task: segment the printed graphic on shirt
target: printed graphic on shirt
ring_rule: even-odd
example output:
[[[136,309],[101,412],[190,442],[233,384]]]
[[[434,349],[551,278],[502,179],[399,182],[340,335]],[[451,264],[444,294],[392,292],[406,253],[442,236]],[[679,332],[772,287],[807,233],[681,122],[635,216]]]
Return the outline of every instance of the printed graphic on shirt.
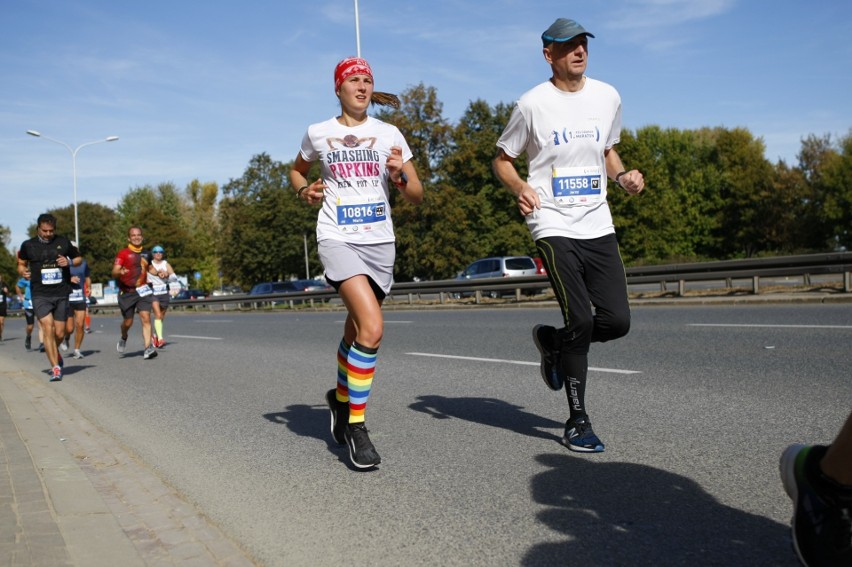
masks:
[[[341,187],[351,186],[350,179],[359,178],[374,177],[372,187],[378,187],[381,169],[380,162],[380,153],[372,149],[376,142],[376,137],[359,138],[351,134],[341,138],[327,138],[327,142],[330,149],[326,155],[326,162],[333,176]],[[364,179],[355,182],[360,182],[365,188],[368,182]],[[360,147],[366,142],[370,143],[364,148]]]
[[[556,130],[552,130],[553,141],[554,145],[566,144],[575,140],[593,140],[599,143],[601,134],[599,129],[596,125],[594,128],[570,130],[566,127],[560,131]]]
[[[342,138],[330,137],[325,140],[330,148],[326,155],[326,164],[339,188],[381,189],[382,161],[381,153],[373,149],[377,137],[367,137],[359,138],[350,134]],[[338,196],[336,200],[336,220],[339,231],[344,233],[375,230],[377,224],[387,221],[387,209],[382,191],[372,195]]]

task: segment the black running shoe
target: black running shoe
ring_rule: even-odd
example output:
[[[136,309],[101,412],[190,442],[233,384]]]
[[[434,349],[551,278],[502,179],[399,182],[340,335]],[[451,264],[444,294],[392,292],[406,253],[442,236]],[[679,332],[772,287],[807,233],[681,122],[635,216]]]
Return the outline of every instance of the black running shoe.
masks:
[[[345,435],[345,431],[348,420],[348,402],[341,402],[336,399],[336,389],[330,389],[326,395],[326,399],[331,415],[331,432],[334,439],[337,444],[342,445],[346,444]]]
[[[843,500],[822,490],[808,478],[807,469],[815,467],[827,449],[823,446],[808,446],[795,444],[788,447],[781,456],[779,466],[782,482],[786,492],[793,502],[792,535],[793,547],[804,566],[845,566],[852,565],[852,502]]]
[[[603,444],[593,431],[588,417],[581,417],[574,419],[569,419],[566,423],[564,435],[560,442],[570,450],[578,452],[603,452],[605,448]]]
[[[540,368],[542,377],[545,383],[551,390],[558,391],[564,386],[564,380],[559,369],[559,351],[553,347],[556,340],[556,330],[553,326],[540,325],[536,325],[532,331],[534,342],[541,355],[541,361]]]
[[[344,435],[349,451],[350,459],[355,467],[363,469],[371,468],[381,463],[381,459],[369,438],[367,429],[364,423],[355,423],[346,425]]]
[[[31,351],[32,337],[28,335],[25,339],[25,348],[27,351]]]

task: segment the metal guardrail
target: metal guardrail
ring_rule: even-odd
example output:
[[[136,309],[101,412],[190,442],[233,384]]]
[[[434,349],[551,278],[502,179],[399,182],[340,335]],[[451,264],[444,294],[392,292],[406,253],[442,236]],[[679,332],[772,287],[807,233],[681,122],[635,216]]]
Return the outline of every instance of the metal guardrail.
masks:
[[[753,294],[760,294],[760,278],[771,277],[800,276],[807,280],[809,275],[836,274],[843,276],[843,291],[852,292],[852,252],[834,253],[695,263],[632,267],[626,269],[628,285],[657,283],[664,292],[668,283],[678,283],[678,295],[685,295],[685,282],[714,281],[729,281],[735,279],[751,279]],[[525,294],[529,294],[549,287],[547,276],[537,275],[511,278],[455,279],[396,283],[393,287],[389,299],[407,298],[410,303],[422,295],[437,295],[441,304],[459,295],[473,295],[477,304],[490,292],[514,296],[518,300]],[[200,300],[172,301],[171,305],[205,305],[228,304],[253,308],[263,304],[268,305],[273,302],[287,303],[292,307],[300,303],[324,302],[336,297],[336,292],[330,291],[320,292],[312,291],[258,296],[242,295],[216,296]]]
[[[830,253],[710,262],[677,264],[661,266],[652,266],[632,267],[627,269],[628,283],[636,284],[649,283],[660,283],[664,291],[666,282],[678,282],[678,295],[683,295],[685,281],[703,281],[726,280],[748,278],[752,280],[752,293],[760,294],[760,277],[804,276],[827,274],[838,274],[843,276],[843,288],[846,293],[852,291],[852,253],[848,252]]]
[[[659,284],[662,291],[666,291],[668,283],[677,283],[679,296],[685,295],[685,282],[727,282],[727,287],[735,279],[751,279],[753,294],[760,294],[760,278],[798,276],[807,281],[810,275],[835,274],[842,276],[843,292],[852,292],[852,252],[818,254],[710,262],[631,267],[626,269],[628,285]],[[549,287],[547,276],[537,275],[511,278],[458,279],[395,283],[388,299],[395,300],[407,297],[409,304],[422,295],[437,295],[441,304],[463,295],[472,295],[478,305],[484,296],[491,293],[511,295],[518,301],[522,295],[538,292]],[[169,308],[203,308],[227,310],[251,310],[285,303],[291,308],[301,305],[315,307],[338,297],[336,291],[307,291],[264,295],[239,294],[215,296],[193,300],[172,300]],[[91,309],[98,312],[118,311],[118,306],[99,303]],[[12,310],[9,314],[20,313],[20,310]]]

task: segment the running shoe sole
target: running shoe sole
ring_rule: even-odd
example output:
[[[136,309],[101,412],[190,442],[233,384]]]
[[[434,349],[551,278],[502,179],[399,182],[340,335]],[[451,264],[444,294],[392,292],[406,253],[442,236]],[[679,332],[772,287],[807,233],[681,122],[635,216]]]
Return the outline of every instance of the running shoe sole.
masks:
[[[605,447],[602,443],[598,444],[593,447],[587,447],[576,445],[571,444],[570,440],[563,436],[560,441],[564,446],[570,450],[575,452],[590,453],[601,453],[605,451]]]

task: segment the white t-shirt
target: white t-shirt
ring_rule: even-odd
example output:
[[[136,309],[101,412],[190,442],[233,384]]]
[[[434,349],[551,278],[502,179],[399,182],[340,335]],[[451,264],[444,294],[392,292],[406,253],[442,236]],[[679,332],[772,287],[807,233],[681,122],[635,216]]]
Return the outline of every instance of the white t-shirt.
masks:
[[[398,128],[369,116],[365,123],[352,127],[344,126],[335,118],[309,126],[302,142],[300,152],[303,159],[310,162],[321,160],[321,176],[327,187],[322,205],[318,215],[317,242],[328,239],[356,243],[387,243],[395,240],[388,197],[389,178],[385,165],[392,146],[401,146],[403,163],[412,158],[412,153]]]
[[[168,276],[164,279],[155,274],[148,272],[147,277],[148,284],[151,284],[154,295],[162,295],[168,293],[168,282],[170,278]],[[151,264],[158,272],[163,271],[169,272],[169,264],[167,260],[158,261],[152,259]]]
[[[541,208],[525,218],[534,240],[551,236],[561,236],[578,239],[596,238],[615,232],[606,197],[607,177],[603,152],[619,142],[621,127],[621,101],[618,92],[608,84],[586,77],[584,87],[578,92],[562,92],[549,81],[540,84],[522,95],[512,112],[510,119],[497,144],[509,157],[516,158],[526,152],[529,162],[528,183],[535,189],[541,200]]]

